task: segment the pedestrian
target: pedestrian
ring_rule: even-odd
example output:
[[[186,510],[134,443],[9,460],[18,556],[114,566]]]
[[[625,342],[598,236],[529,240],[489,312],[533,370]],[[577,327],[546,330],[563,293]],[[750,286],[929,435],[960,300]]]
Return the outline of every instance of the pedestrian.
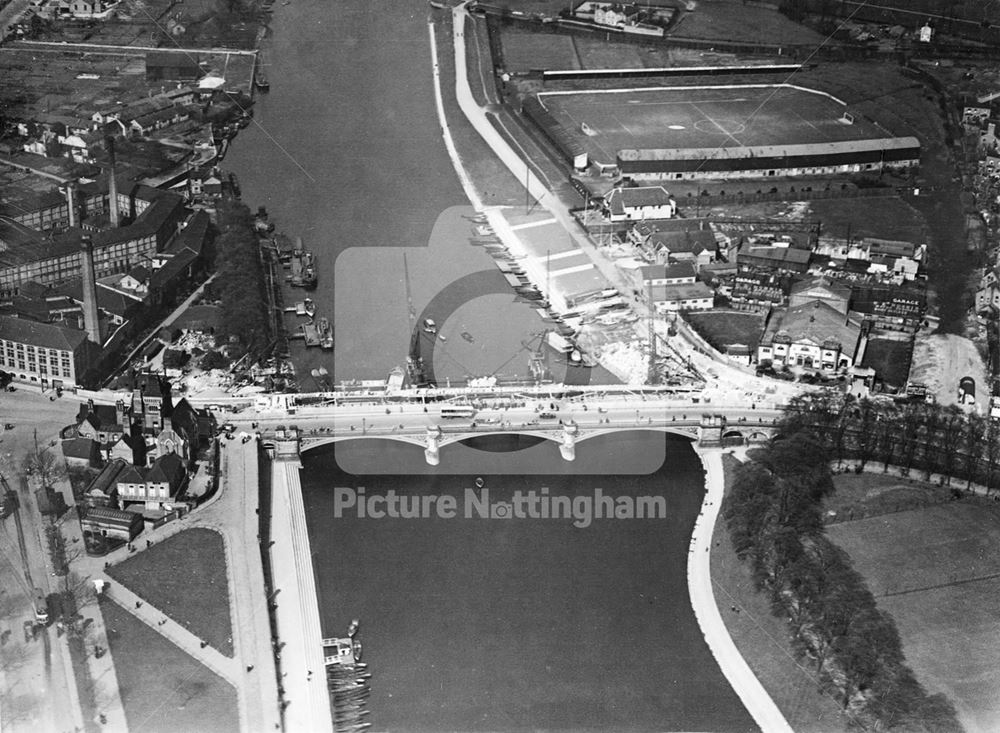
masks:
[[[135,603],[135,605],[136,609],[137,609],[141,608],[142,604],[142,602],[137,600]]]
[[[247,673],[248,672],[250,672],[254,669],[254,665],[248,665],[246,668]]]
[[[146,542],[146,544],[147,548],[151,547],[152,543],[151,540],[147,539]]]
[[[201,641],[200,644],[200,648],[204,649],[208,644],[206,641]]]

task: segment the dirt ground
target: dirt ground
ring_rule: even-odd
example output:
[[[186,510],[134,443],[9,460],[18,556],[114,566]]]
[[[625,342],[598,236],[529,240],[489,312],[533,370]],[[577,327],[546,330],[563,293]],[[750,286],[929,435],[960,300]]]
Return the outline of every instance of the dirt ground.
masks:
[[[945,405],[957,404],[958,398],[958,382],[962,377],[971,376],[976,382],[976,409],[981,414],[988,414],[989,385],[984,361],[972,340],[952,334],[934,334],[927,336],[921,335],[916,339],[910,377],[911,382],[926,384],[939,403]]]

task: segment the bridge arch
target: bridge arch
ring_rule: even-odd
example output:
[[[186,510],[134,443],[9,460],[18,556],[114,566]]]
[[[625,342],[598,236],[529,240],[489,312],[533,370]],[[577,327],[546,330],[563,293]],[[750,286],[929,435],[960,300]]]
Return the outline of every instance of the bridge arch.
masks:
[[[370,439],[383,439],[407,443],[424,448],[427,444],[426,437],[418,435],[390,434],[358,434],[330,436],[302,436],[299,451],[303,452],[340,441]],[[442,447],[462,442],[471,438],[506,435],[521,435],[535,437],[559,444],[563,441],[564,432],[560,429],[541,430],[519,429],[509,429],[492,430],[487,433],[443,433],[438,440],[438,445]],[[575,437],[577,443],[608,434],[626,431],[651,431],[669,433],[695,441],[699,438],[697,426],[680,427],[668,426],[650,426],[638,425],[633,427],[623,428],[612,427],[592,429],[578,432]]]

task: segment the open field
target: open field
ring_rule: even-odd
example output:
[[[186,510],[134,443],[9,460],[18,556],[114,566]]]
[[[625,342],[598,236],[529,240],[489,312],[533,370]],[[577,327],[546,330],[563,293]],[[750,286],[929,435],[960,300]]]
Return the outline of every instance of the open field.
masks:
[[[754,588],[750,568],[736,557],[725,522],[720,515],[715,528],[715,542],[711,550],[711,572],[716,600],[728,630],[738,649],[787,719],[792,729],[800,733],[831,733],[845,729],[838,702],[832,697],[819,692],[819,682],[807,664],[796,659],[792,651],[787,627],[783,621],[772,615],[767,597]],[[732,480],[732,472],[739,462],[731,456],[724,456],[727,492]]]
[[[1000,630],[1000,508],[993,501],[973,498],[828,526],[828,536],[847,551],[878,600],[879,607],[893,615],[903,641],[907,661],[929,692],[945,692],[955,705],[962,723],[970,733],[985,733],[1000,729],[1000,680],[995,673],[1000,666],[1000,650],[995,643]],[[845,477],[838,476],[838,487]]]
[[[821,221],[823,235],[845,238],[849,236],[853,238],[870,237],[908,241],[917,244],[927,243],[927,232],[923,216],[904,199],[897,197],[883,197],[863,198],[849,199],[818,199],[809,202],[806,218]]]
[[[180,532],[130,557],[123,562],[108,569],[108,574],[225,655],[233,657],[231,617],[228,600],[228,582],[223,540],[216,531],[197,528]],[[243,551],[256,551],[255,547]]]
[[[850,473],[836,475],[834,479],[836,491],[824,500],[823,507],[827,521],[837,518],[844,520],[860,519],[942,503],[952,499],[952,489],[911,478],[904,478],[894,475],[866,472],[860,474]],[[870,463],[876,467],[881,464]]]
[[[235,733],[239,730],[236,692],[230,685],[153,630],[111,601],[102,598],[100,605],[109,634],[109,643],[129,730],[140,730],[146,733]]]
[[[728,345],[742,344],[754,351],[763,331],[764,319],[763,314],[744,312],[723,312],[691,313],[685,314],[684,319],[690,323],[712,346],[721,351]]]
[[[747,85],[734,88],[688,87],[667,87],[539,94],[539,99],[548,110],[599,161],[615,161],[618,150],[671,148],[682,149],[715,148],[837,142],[887,137],[885,132],[866,120],[858,119],[851,125],[839,121],[846,108],[826,95],[776,85]]]
[[[749,6],[742,2],[717,0],[713,2],[699,2],[694,12],[684,13],[682,18],[671,34],[686,38],[768,44],[784,44],[819,45],[823,40],[821,34],[792,21],[778,11],[756,5]]]

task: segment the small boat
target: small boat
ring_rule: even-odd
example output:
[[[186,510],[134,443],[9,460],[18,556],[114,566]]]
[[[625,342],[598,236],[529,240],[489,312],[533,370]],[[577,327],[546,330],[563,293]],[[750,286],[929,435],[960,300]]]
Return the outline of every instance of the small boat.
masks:
[[[296,315],[301,316],[305,316],[312,318],[315,314],[316,310],[314,302],[307,297],[304,301],[296,303],[295,310]]]
[[[426,318],[423,323],[423,330],[427,333],[432,335],[437,333],[437,326],[433,319],[429,318]]]
[[[444,9],[447,7],[444,3],[433,0],[429,0],[429,4],[432,8],[439,9]]]
[[[445,342],[447,341],[447,337],[443,334],[438,334],[439,339],[443,342]]]
[[[322,349],[327,350],[333,349],[334,345],[334,341],[332,327],[329,321],[326,317],[321,317],[318,321],[317,331],[319,338],[319,344]]]
[[[470,343],[473,343],[475,339],[469,332],[463,331],[460,336],[466,341]]]

